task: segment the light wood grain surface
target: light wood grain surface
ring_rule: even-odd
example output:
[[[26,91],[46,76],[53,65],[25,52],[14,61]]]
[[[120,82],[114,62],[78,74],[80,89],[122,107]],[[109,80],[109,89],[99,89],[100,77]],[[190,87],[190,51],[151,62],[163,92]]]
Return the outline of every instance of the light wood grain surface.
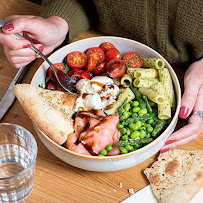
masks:
[[[101,203],[105,202],[118,203],[131,195],[128,190],[132,188],[135,192],[148,185],[149,184],[142,171],[156,160],[158,153],[143,163],[140,164],[131,168],[115,172],[101,173],[82,170],[71,166],[63,162],[48,151],[39,139],[34,129],[31,121],[17,100],[16,100],[4,117],[1,121],[1,123],[13,123],[21,125],[30,131],[34,136],[38,145],[38,153],[36,165],[35,183],[32,193],[25,202],[30,203],[44,202],[45,203],[77,202],[90,203]],[[41,15],[41,6],[22,0],[1,0],[0,9],[0,18],[3,20],[10,15],[18,14]],[[14,77],[17,71],[18,70],[10,65],[3,51],[3,48],[0,44],[0,100],[1,100]],[[42,59],[37,59],[31,66],[22,83],[29,83],[35,72],[42,62]],[[186,145],[179,147],[181,149],[203,149],[203,131],[198,139]],[[180,80],[183,91],[183,76],[187,66],[173,66]],[[87,31],[76,38],[74,41],[94,36],[98,36],[102,34],[100,33],[92,31]],[[180,119],[176,128],[177,129],[187,124],[187,120],[184,121]],[[122,183],[122,187],[120,187],[120,183]]]

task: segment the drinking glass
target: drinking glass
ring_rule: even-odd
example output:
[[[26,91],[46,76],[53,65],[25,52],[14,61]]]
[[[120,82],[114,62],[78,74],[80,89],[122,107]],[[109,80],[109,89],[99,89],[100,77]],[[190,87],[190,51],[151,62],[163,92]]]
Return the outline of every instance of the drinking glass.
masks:
[[[31,192],[33,187],[34,181],[35,166],[36,162],[37,152],[37,144],[34,137],[29,131],[22,127],[18,125],[6,123],[0,123],[0,202],[4,203],[17,202],[15,203],[21,202],[27,198]]]

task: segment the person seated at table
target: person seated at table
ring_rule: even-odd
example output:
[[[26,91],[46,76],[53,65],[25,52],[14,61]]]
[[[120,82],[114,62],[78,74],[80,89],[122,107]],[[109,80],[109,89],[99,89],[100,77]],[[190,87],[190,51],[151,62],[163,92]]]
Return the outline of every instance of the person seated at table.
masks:
[[[203,109],[203,61],[202,57],[203,47],[203,0],[197,0],[193,1],[185,0],[153,0],[149,1],[145,0],[141,1],[137,0],[132,1],[128,0],[113,1],[111,0],[88,0],[84,1],[78,0],[43,0],[43,12],[42,17],[13,15],[6,18],[7,25],[5,25],[0,33],[0,41],[3,45],[5,54],[12,65],[18,68],[26,65],[38,57],[36,53],[30,48],[30,41],[45,54],[49,54],[63,43],[71,42],[78,35],[91,28],[102,32],[108,35],[120,36],[130,38],[150,46],[166,58],[169,63],[173,64],[189,62],[191,63],[184,76],[184,93],[182,97],[179,116],[184,119],[189,117],[188,124],[172,134],[160,152],[164,152],[168,150],[187,143],[196,139],[203,129],[203,117],[195,112],[201,113]],[[11,36],[9,36],[14,33],[21,33],[29,40],[18,40]]]

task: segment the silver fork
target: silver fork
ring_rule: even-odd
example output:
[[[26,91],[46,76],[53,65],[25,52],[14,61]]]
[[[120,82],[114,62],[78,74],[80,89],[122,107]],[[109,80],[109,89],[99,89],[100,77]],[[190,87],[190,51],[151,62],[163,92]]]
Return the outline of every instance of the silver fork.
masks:
[[[76,81],[67,74],[65,73],[61,70],[55,67],[47,57],[32,44],[30,48],[34,50],[37,53],[47,62],[54,72],[55,75],[57,80],[62,87],[67,91],[71,93],[76,93],[77,91],[75,87]],[[17,33],[16,34],[12,34],[15,38],[20,39],[26,39],[23,36]],[[0,18],[0,28],[7,24],[7,23],[3,21]]]

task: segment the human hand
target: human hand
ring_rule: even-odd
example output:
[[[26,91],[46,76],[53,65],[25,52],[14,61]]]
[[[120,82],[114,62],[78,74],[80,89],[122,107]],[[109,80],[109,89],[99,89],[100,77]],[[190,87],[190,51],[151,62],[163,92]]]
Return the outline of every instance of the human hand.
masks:
[[[188,124],[172,134],[170,136],[167,141],[165,145],[161,150],[160,152],[162,153],[179,146],[190,142],[196,140],[203,129],[203,118],[202,118],[194,112],[201,111],[203,111],[203,59],[202,59],[198,61],[190,65],[190,66],[186,72],[184,79],[184,85],[185,89],[181,102],[181,108],[179,114],[180,117],[184,119],[188,117],[190,115],[188,122]]]
[[[68,25],[66,21],[62,18],[57,16],[51,16],[45,19],[37,16],[25,16],[15,15],[7,17],[5,21],[10,24],[5,25],[0,32],[0,43],[3,44],[4,52],[7,57],[9,61],[14,67],[19,68],[25,66],[38,57],[39,57],[36,52],[29,48],[31,43],[35,46],[46,55],[50,53],[63,42],[67,34],[68,30]],[[13,36],[10,35],[15,33],[19,33],[24,36],[28,40],[17,39]]]

